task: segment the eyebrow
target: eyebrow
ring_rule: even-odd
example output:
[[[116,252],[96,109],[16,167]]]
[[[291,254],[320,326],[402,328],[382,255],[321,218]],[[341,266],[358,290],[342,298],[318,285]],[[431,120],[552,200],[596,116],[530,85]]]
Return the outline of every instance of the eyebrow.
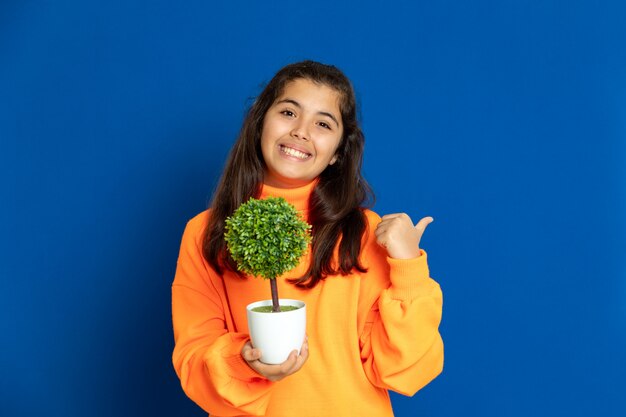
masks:
[[[276,102],[276,104],[285,103],[289,103],[299,108],[303,107],[295,100],[288,98],[280,100]],[[329,117],[330,119],[334,121],[337,126],[338,127],[339,127],[339,123],[335,116],[332,114],[328,112],[322,111],[318,111],[317,114]]]

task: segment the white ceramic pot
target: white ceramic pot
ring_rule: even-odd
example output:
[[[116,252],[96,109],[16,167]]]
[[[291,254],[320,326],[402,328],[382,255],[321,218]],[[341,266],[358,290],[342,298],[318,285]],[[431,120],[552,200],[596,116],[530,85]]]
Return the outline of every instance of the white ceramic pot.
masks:
[[[261,362],[268,364],[280,364],[288,358],[289,353],[296,349],[299,353],[305,337],[306,329],[306,307],[304,302],[290,299],[280,299],[278,304],[300,307],[295,310],[276,313],[264,313],[252,311],[255,307],[272,305],[272,300],[265,300],[249,304],[247,310],[248,326],[252,345],[262,351]]]

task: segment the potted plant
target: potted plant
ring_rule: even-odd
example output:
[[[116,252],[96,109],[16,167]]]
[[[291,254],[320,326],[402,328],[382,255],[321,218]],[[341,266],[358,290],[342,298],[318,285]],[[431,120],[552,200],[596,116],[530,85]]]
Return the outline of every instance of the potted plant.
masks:
[[[306,327],[306,306],[301,300],[279,299],[276,278],[295,268],[306,251],[311,238],[310,232],[311,226],[305,222],[294,206],[281,197],[271,197],[263,200],[251,199],[239,207],[226,221],[225,239],[230,253],[237,265],[238,270],[253,276],[269,279],[272,299],[252,303],[247,306],[248,324],[252,345],[262,351],[261,361],[268,364],[279,364],[285,361],[291,351],[300,349],[305,337]]]

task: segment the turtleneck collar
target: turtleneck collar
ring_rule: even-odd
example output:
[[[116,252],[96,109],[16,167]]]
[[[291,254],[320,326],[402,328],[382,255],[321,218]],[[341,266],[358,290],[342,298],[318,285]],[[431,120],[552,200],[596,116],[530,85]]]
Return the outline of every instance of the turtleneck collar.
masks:
[[[318,181],[314,180],[303,186],[295,188],[278,188],[263,184],[261,192],[260,199],[264,199],[268,197],[282,197],[291,204],[299,211],[303,211],[306,215],[308,211],[310,195]]]

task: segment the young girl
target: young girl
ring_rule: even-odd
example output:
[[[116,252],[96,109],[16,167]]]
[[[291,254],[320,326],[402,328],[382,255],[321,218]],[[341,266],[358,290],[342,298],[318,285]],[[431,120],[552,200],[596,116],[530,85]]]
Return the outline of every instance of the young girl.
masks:
[[[350,81],[337,68],[310,61],[288,65],[279,71],[252,105],[230,155],[209,210],[191,220],[184,231],[172,292],[172,303],[175,344],[173,362],[185,393],[212,416],[393,416],[388,389],[411,396],[440,373],[443,365],[443,343],[438,331],[442,310],[442,296],[439,285],[429,277],[426,255],[419,247],[420,238],[432,218],[426,216],[415,225],[406,214],[391,214],[381,217],[363,207],[371,198],[371,193],[360,173],[364,140],[356,116],[355,96]],[[312,246],[297,268],[277,279],[281,297],[303,300],[307,307],[307,336],[299,354],[295,350],[282,365],[269,365],[259,362],[260,353],[249,341],[245,305],[270,297],[267,281],[240,276],[224,242],[225,219],[251,197],[260,198],[280,195],[301,211],[312,226]]]

